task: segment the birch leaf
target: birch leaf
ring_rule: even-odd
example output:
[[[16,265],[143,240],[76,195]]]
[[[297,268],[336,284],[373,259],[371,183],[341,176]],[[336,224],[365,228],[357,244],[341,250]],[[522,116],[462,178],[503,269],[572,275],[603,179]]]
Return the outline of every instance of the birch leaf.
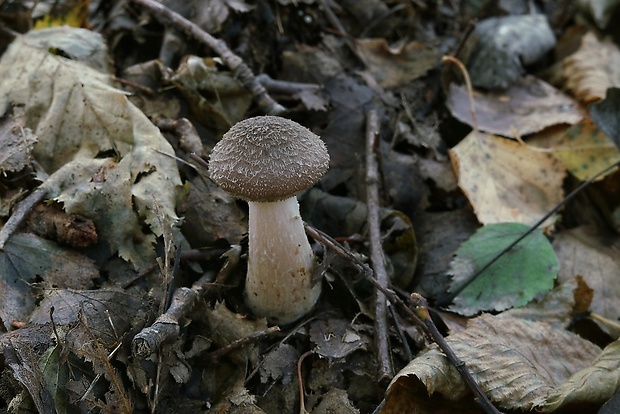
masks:
[[[563,199],[562,183],[566,173],[560,162],[548,153],[536,151],[515,141],[473,131],[450,151],[451,160],[458,177],[459,184],[467,196],[473,207],[479,221],[484,224],[507,222],[517,222],[525,224],[533,224]],[[552,217],[546,223],[551,223]]]

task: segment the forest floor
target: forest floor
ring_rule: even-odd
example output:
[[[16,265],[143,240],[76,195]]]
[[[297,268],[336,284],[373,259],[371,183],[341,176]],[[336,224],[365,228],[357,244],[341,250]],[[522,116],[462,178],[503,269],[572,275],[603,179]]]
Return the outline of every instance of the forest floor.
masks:
[[[618,412],[620,267],[620,116],[620,59],[617,2],[526,1],[284,0],[63,0],[54,2],[0,1],[0,303],[1,413],[375,413]],[[304,126],[324,140],[330,156],[330,168],[317,184],[298,196],[302,217],[318,263],[313,276],[323,291],[312,310],[292,323],[279,325],[254,315],[244,301],[248,255],[248,205],[220,189],[209,177],[207,165],[211,151],[231,125],[262,114],[284,116]]]

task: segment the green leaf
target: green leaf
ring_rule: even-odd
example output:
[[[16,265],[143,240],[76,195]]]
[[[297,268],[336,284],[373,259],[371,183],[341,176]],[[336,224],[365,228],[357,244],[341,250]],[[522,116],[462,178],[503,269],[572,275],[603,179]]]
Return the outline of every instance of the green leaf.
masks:
[[[540,230],[535,230],[479,275],[456,296],[450,310],[467,316],[483,311],[499,311],[524,305],[540,294],[551,289],[558,272],[558,261],[550,243]],[[450,290],[454,292],[460,288],[489,261],[530,228],[521,223],[500,223],[483,226],[469,239],[460,246],[450,266],[450,272],[453,276]]]

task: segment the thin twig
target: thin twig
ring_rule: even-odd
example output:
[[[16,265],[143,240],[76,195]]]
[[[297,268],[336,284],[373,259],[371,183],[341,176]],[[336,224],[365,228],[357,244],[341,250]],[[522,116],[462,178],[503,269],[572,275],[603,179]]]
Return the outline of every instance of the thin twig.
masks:
[[[250,91],[256,102],[265,113],[272,115],[277,115],[284,112],[285,108],[274,100],[257,80],[251,69],[246,65],[240,57],[232,52],[223,40],[218,39],[206,32],[197,25],[158,2],[154,0],[130,0],[146,8],[163,24],[170,24],[184,32],[189,36],[195,39],[210,48],[220,56],[225,65],[230,68],[235,76],[246,89]]]
[[[379,206],[379,177],[377,157],[379,142],[378,138],[379,134],[378,116],[376,111],[372,109],[367,113],[366,132],[366,187],[367,219],[369,231],[371,261],[377,283],[387,289],[389,278],[385,266],[385,259],[381,241]],[[378,366],[377,379],[379,383],[389,381],[394,375],[390,356],[389,335],[389,330],[387,314],[387,299],[378,289],[375,293],[375,332],[374,332]]]
[[[47,190],[39,187],[28,196],[20,202],[5,224],[0,229],[0,251],[4,250],[5,245],[13,234],[25,219],[35,206],[45,198],[47,194]]]
[[[242,338],[236,340],[225,346],[207,354],[206,353],[206,358],[210,360],[215,363],[216,362],[223,357],[228,354],[243,347],[256,342],[264,337],[280,332],[279,326],[273,326],[268,328],[250,333],[250,334]]]
[[[303,381],[301,369],[302,368],[302,364],[306,357],[314,353],[314,351],[310,350],[301,355],[298,361],[297,366],[297,372],[299,389],[300,407],[299,414],[308,414],[305,408],[305,395],[303,385]]]
[[[286,81],[274,79],[267,74],[260,74],[255,77],[269,92],[277,94],[290,95],[292,96],[301,92],[308,91],[316,92],[321,90],[321,86],[314,83],[306,83]]]

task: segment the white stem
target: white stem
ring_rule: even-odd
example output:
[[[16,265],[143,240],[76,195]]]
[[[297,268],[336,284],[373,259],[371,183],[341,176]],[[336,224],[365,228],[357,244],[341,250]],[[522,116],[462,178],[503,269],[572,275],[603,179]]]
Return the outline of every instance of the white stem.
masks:
[[[249,202],[249,246],[248,269],[246,281],[246,303],[256,316],[267,318],[269,322],[283,324],[295,321],[311,310],[319,296],[321,288],[321,283],[312,284],[312,273],[315,263],[315,259],[303,227],[296,196],[277,202]]]

